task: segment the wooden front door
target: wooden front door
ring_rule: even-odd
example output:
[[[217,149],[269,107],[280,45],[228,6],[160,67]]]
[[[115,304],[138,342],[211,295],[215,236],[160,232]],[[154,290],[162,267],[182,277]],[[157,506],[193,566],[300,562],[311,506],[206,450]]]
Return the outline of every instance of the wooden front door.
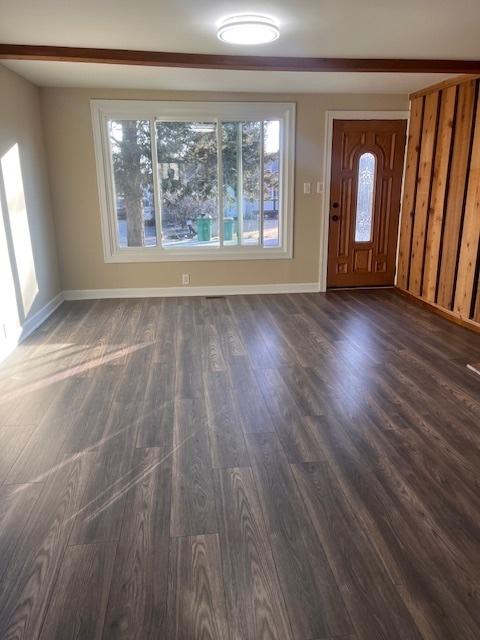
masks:
[[[334,120],[333,133],[329,223],[329,241],[327,286],[332,287],[375,286],[393,285],[394,281],[399,215],[406,132],[406,120]]]

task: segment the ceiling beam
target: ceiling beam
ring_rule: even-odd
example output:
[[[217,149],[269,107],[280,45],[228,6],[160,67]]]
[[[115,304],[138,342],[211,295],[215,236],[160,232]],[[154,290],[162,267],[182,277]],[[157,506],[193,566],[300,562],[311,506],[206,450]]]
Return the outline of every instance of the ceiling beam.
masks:
[[[334,72],[427,73],[480,74],[480,60],[438,60],[416,59],[379,59],[255,56],[182,53],[110,49],[46,46],[42,45],[0,44],[0,59],[75,62],[167,67],[178,67],[208,69],[266,71]]]

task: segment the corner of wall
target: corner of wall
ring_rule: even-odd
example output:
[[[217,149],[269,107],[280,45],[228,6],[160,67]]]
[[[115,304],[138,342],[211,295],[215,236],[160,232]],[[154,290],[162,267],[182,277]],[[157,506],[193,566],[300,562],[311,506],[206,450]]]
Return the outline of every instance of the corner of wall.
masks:
[[[0,357],[20,341],[45,319],[62,295],[56,240],[53,222],[51,191],[46,165],[45,141],[40,106],[40,92],[38,87],[4,66],[0,64],[0,91],[2,98],[0,105],[0,213],[0,268],[3,275],[0,305]]]

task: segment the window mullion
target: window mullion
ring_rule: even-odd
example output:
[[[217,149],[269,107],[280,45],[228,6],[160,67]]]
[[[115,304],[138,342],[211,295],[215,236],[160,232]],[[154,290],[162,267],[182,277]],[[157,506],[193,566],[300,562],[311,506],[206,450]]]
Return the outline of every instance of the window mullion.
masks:
[[[217,141],[217,180],[218,184],[217,191],[218,214],[219,236],[220,247],[223,247],[224,243],[224,217],[223,194],[223,165],[222,142],[222,128],[220,119],[216,119]]]
[[[160,190],[158,168],[157,142],[156,133],[155,118],[150,120],[151,147],[152,163],[153,181],[154,201],[156,232],[156,246],[163,251],[162,222]]]
[[[287,177],[286,173],[287,169],[286,133],[285,126],[285,121],[283,118],[280,122],[280,128],[279,132],[280,140],[279,163],[278,204],[278,240],[281,246],[285,246],[286,240],[286,221],[284,218],[287,206],[285,199],[285,186]],[[288,154],[292,153],[292,150],[288,149]],[[289,224],[293,224],[291,220]]]
[[[259,204],[259,234],[258,245],[263,246],[264,215],[264,121],[261,121],[260,126],[260,182],[259,187],[260,191]]]
[[[242,244],[243,234],[244,203],[243,192],[243,148],[242,144],[243,132],[243,126],[241,122],[238,122],[237,129],[237,148],[236,152],[237,166],[237,205],[238,209],[237,216],[237,243]]]
[[[113,154],[108,122],[106,118],[102,118],[101,124],[103,139],[105,145],[106,154],[104,158],[107,189],[108,213],[109,240],[111,253],[117,251],[120,247],[118,231],[118,222],[115,208],[116,196],[116,188],[114,176]]]

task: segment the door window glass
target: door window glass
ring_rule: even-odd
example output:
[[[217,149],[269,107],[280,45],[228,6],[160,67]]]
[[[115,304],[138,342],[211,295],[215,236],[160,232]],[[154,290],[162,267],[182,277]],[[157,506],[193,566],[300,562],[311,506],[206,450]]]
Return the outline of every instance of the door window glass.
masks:
[[[355,242],[370,242],[372,239],[373,215],[375,181],[376,167],[376,157],[371,153],[364,153],[359,157],[358,172],[357,205],[356,210],[355,237]]]

